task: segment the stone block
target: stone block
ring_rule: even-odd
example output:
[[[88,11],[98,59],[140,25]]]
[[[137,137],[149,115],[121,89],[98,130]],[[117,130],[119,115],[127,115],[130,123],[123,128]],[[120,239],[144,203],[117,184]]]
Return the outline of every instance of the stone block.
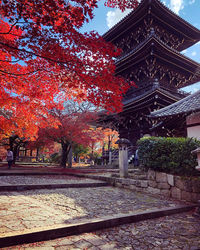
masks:
[[[192,181],[190,179],[184,178],[177,176],[175,178],[175,186],[180,189],[187,192],[192,192]]]
[[[163,183],[161,182],[159,183],[158,184],[158,188],[161,189],[170,189],[170,185],[168,183],[164,182]]]
[[[156,188],[157,186],[157,182],[153,180],[149,180],[148,183],[150,187]]]
[[[190,192],[182,191],[181,194],[181,200],[190,201],[192,201],[192,194]]]
[[[200,193],[191,193],[191,201],[194,202],[198,202],[200,199]]]
[[[192,191],[196,193],[200,193],[200,178],[196,179],[193,179],[192,182]]]
[[[188,179],[185,179],[184,182],[184,191],[188,192],[192,192],[192,180]]]
[[[121,183],[125,185],[129,185],[130,184],[130,180],[128,179],[122,179]]]
[[[167,182],[167,174],[166,173],[156,172],[156,181],[159,182]]]
[[[137,181],[138,180],[130,179],[129,181],[129,185],[136,185]]]
[[[160,194],[166,197],[170,197],[171,193],[170,190],[162,189],[164,190],[160,190]]]
[[[172,187],[171,190],[171,197],[176,199],[181,200],[181,190],[180,189],[176,187]]]
[[[156,178],[156,172],[152,170],[148,170],[147,176],[148,180],[155,180]]]
[[[132,190],[135,190],[136,192],[137,187],[135,185],[131,185],[128,187]]]
[[[179,176],[175,176],[175,187],[180,188],[178,189],[184,190],[184,183],[181,177]]]
[[[141,187],[143,188],[147,188],[148,186],[148,181],[146,180],[142,180],[140,181],[141,183]]]
[[[148,187],[147,190],[149,193],[154,194],[160,194],[160,189],[156,188]]]
[[[118,182],[116,182],[116,187],[121,187],[119,188],[123,187],[123,184]]]
[[[142,192],[145,190],[143,188],[134,186],[135,185],[131,185],[129,186],[128,187],[128,188],[137,192]]]
[[[174,186],[174,176],[170,174],[167,174],[167,181],[170,186]]]

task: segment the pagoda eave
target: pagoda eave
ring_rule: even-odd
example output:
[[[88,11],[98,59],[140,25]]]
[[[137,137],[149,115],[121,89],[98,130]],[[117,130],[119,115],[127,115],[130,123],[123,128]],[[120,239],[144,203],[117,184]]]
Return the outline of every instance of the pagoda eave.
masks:
[[[144,108],[145,103],[147,104],[156,102],[158,104],[162,107],[166,106],[167,103],[169,105],[180,100],[181,98],[171,94],[170,92],[166,91],[161,88],[155,88],[157,89],[153,89],[145,93],[138,98],[139,97],[135,97],[127,99],[123,102],[124,106],[123,112],[131,110],[136,110],[139,108]]]
[[[158,0],[154,0],[146,1],[148,0],[143,0],[135,10],[130,13],[118,23],[114,26],[107,32],[103,36],[106,41],[109,41],[115,44],[118,39],[125,34],[133,30],[138,26],[140,22],[146,18],[152,17],[156,23],[162,23],[162,24],[166,30],[170,30],[174,34],[179,34],[179,36],[183,37],[183,43],[179,44],[177,48],[178,51],[181,51],[187,48],[200,41],[200,30],[193,26],[173,12]],[[165,20],[163,20],[163,16],[165,16]]]
[[[149,91],[146,92],[142,95],[131,98],[126,98],[123,102],[124,106],[127,107],[130,105],[132,105],[138,101],[142,101],[142,100],[147,98],[147,100],[150,96],[155,95],[162,96],[162,98],[167,99],[165,98],[170,99],[170,102],[175,102],[182,99],[182,98],[172,94],[170,92],[163,89],[159,87],[158,87],[154,89],[153,88]]]
[[[185,75],[185,81],[181,83],[180,88],[196,82],[200,81],[200,64],[183,55],[176,50],[172,49],[157,38],[153,35],[147,39],[142,43],[136,49],[124,56],[116,60],[116,74],[123,75],[123,71],[124,72],[131,68],[139,68],[138,65],[145,65],[146,61],[149,60],[154,61],[154,71],[156,71],[156,67],[162,67],[160,65],[167,65],[176,72],[181,72],[181,74]]]

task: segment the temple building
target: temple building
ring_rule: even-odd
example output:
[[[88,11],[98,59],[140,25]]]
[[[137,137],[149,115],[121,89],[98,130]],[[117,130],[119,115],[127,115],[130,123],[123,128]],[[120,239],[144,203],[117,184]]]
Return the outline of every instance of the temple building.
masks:
[[[162,126],[167,126],[164,124],[174,124],[178,125],[178,124],[182,123],[186,124],[187,130],[187,136],[191,138],[195,138],[199,140],[200,140],[200,90],[184,98],[179,101],[159,110],[155,111],[150,114],[151,119],[156,119],[158,126],[155,127],[159,127],[159,123]]]
[[[101,119],[106,123],[112,122],[117,128],[120,134],[120,137],[129,139],[134,146],[137,140],[145,135],[164,136],[174,135],[177,136],[186,136],[186,128],[184,123],[179,123],[180,128],[174,123],[165,124],[154,129],[154,121],[149,116],[150,113],[172,104],[182,99],[188,95],[178,89],[190,85],[200,81],[200,64],[183,55],[180,52],[200,41],[200,30],[199,30],[184,20],[170,10],[158,0],[142,0],[138,7],[103,35],[105,40],[111,42],[116,46],[122,49],[122,54],[116,60],[116,75],[122,76],[129,81],[135,81],[137,88],[131,87],[127,92],[123,100],[123,111],[118,114],[114,114]]]

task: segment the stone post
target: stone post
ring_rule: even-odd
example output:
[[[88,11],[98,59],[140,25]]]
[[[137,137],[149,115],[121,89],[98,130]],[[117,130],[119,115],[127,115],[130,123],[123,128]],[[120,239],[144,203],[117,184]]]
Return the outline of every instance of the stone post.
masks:
[[[120,177],[123,178],[127,178],[128,176],[128,150],[127,146],[131,143],[130,142],[128,139],[122,138],[120,139],[115,143],[119,145],[119,161]]]
[[[196,169],[200,171],[200,147],[196,148],[198,149],[192,151],[191,153],[193,154],[197,154],[198,167],[197,165],[196,168]]]
[[[113,164],[112,163],[112,152],[113,151],[109,150],[109,165]]]

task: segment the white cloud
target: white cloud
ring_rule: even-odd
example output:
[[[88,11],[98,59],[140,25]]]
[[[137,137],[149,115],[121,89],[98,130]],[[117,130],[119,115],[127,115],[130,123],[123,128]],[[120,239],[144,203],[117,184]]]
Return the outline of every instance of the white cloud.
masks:
[[[195,2],[195,0],[190,0],[189,3],[190,4],[194,4]]]
[[[120,21],[123,17],[124,17],[129,13],[130,13],[131,10],[126,10],[123,12],[122,12],[118,9],[117,9],[113,11],[108,11],[107,14],[107,19],[106,17],[107,25],[110,28]]]
[[[197,54],[196,50],[195,52],[194,50],[191,54],[192,56],[196,56]]]
[[[170,8],[177,14],[179,14],[179,11],[183,9],[184,7],[184,1],[182,0],[170,0]]]
[[[199,90],[200,90],[200,82],[196,83],[192,85],[182,88],[182,90],[188,92],[193,93]]]
[[[187,53],[187,49],[184,50],[180,53],[185,54]]]

